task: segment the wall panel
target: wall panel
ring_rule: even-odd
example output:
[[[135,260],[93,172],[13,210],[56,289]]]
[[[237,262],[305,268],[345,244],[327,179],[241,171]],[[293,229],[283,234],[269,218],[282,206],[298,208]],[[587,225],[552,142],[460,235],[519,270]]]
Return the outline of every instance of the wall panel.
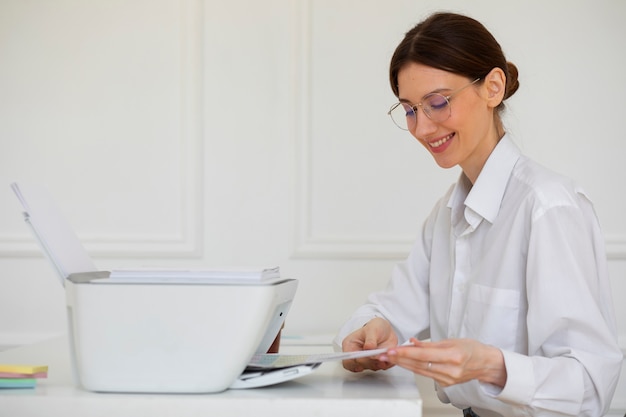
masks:
[[[0,257],[39,256],[39,251],[24,226],[14,221],[19,214],[8,184],[14,180],[43,183],[49,188],[90,252],[96,256],[123,257],[198,256],[200,252],[202,172],[200,158],[202,126],[201,113],[201,51],[202,31],[200,3],[192,1],[135,2],[125,5],[114,3],[80,3],[66,2],[35,2],[32,8],[21,2],[9,2],[2,12],[3,27],[7,34],[0,46],[4,64],[0,70],[3,98],[0,107],[5,122],[0,124],[3,152],[0,168]]]

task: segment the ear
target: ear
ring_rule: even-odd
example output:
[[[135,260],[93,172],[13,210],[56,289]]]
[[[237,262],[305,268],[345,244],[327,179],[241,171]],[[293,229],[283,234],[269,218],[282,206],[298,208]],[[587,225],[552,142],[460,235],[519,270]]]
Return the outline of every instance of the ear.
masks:
[[[501,104],[504,98],[506,87],[506,76],[504,72],[501,68],[495,67],[484,78],[483,86],[486,96],[488,106],[494,108]]]

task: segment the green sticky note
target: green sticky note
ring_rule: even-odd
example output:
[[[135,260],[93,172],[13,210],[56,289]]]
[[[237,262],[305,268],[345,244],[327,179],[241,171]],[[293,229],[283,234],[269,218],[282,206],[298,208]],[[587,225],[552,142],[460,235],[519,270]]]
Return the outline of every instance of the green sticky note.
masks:
[[[36,386],[36,378],[0,378],[0,389],[5,388],[32,388]]]

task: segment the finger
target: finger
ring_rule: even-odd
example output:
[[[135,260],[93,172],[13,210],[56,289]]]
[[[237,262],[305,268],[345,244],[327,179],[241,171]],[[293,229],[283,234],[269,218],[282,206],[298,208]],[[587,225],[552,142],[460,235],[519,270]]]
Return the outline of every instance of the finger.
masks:
[[[411,344],[412,345],[416,347],[422,346],[426,344],[427,344],[427,342],[423,342],[419,340],[418,339],[413,337],[414,338],[410,338],[409,341]]]
[[[368,350],[375,349],[379,347],[379,343],[375,335],[369,334],[367,334],[363,344],[362,346],[363,350]]]
[[[447,349],[434,343],[429,341],[426,342],[411,338],[412,345],[402,346],[395,349],[399,356],[411,358],[426,363],[431,362],[435,363],[444,362],[449,359],[450,353],[449,349]]]
[[[437,375],[438,371],[438,364],[430,361],[418,361],[408,358],[396,357],[394,361],[393,361],[396,365],[411,371],[418,374],[428,377],[433,378]]]
[[[414,361],[407,358],[398,358],[396,365],[411,371],[412,372],[432,379],[437,382],[440,386],[445,387],[453,385],[460,382],[450,374],[455,370],[443,363],[427,361],[428,362],[420,361]]]
[[[423,348],[411,346],[404,346],[388,350],[386,354],[381,355],[381,359],[420,374],[427,374],[432,372],[432,368],[436,360],[432,354],[427,354]]]
[[[360,358],[355,360],[354,369],[361,371],[366,369],[375,371],[380,370],[386,370],[396,365],[385,361],[377,357],[375,358]]]
[[[343,367],[347,370],[353,372],[360,372],[364,370],[364,368],[355,360],[343,360],[342,363]]]

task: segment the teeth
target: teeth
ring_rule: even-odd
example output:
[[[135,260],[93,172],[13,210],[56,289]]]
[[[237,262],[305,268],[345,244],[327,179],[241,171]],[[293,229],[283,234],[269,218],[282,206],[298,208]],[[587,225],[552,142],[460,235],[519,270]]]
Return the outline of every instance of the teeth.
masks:
[[[438,147],[442,145],[447,142],[451,137],[452,139],[453,134],[451,134],[435,142],[430,143],[430,146],[434,148]]]

